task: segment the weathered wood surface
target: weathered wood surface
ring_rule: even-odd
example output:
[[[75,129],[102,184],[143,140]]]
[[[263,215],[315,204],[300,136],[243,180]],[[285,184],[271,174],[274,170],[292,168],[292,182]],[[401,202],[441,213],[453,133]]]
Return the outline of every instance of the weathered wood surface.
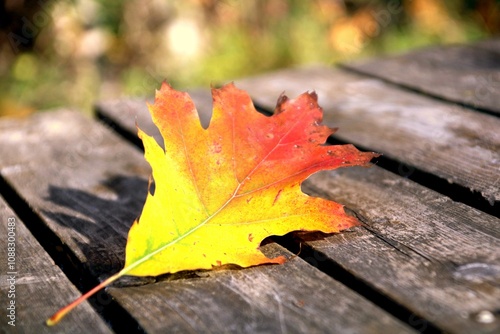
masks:
[[[343,65],[353,70],[375,76],[420,91],[424,93],[451,101],[476,107],[500,114],[500,39],[487,41],[472,45],[455,45],[445,47],[441,46],[412,52],[401,55]]]
[[[345,204],[356,212],[365,222],[367,227],[354,228],[354,233],[342,233],[321,241],[307,242],[318,257],[312,260],[333,261],[381,292],[442,329],[452,332],[476,332],[493,333],[500,329],[498,320],[492,324],[482,324],[476,319],[477,312],[486,311],[494,313],[500,308],[500,251],[500,220],[459,203],[455,203],[443,196],[377,167],[369,168],[356,168],[320,174],[312,177],[305,183],[308,191]],[[101,111],[110,117],[120,111],[108,109]],[[145,129],[153,126],[144,124]],[[148,112],[139,109],[137,113]],[[422,330],[428,324],[422,323]],[[129,125],[129,130],[134,131],[133,127]]]
[[[84,117],[75,112],[68,111],[55,113],[41,113],[25,120],[3,119],[0,125],[0,173],[32,208],[37,215],[44,217],[49,228],[74,252],[77,259],[96,277],[102,278],[121,269],[124,256],[124,247],[127,234],[132,222],[140,213],[146,195],[147,175],[151,172],[140,151],[124,145],[120,138],[114,136],[102,125],[94,124],[92,120]]]
[[[319,259],[330,259],[395,301],[408,307],[411,311],[446,331],[454,333],[497,333],[500,329],[500,318],[491,323],[485,324],[478,321],[478,315],[483,310],[495,315],[500,308],[500,220],[459,203],[455,203],[443,196],[377,167],[366,170],[355,168],[319,174],[312,177],[307,185],[311,193],[335,200],[346,205],[364,221],[365,227],[355,229],[353,233],[345,233],[308,243],[317,253]]]
[[[139,322],[148,333],[260,333],[371,333],[390,332],[399,333],[414,332],[361,297],[299,258],[295,257],[283,265],[261,266],[241,270],[205,272],[206,278],[162,282],[152,285],[117,289],[113,288],[111,293],[131,312],[138,318]],[[290,254],[274,243],[263,247],[268,256],[286,255],[290,259]]]
[[[248,91],[257,104],[272,111],[280,94],[284,91],[290,99],[308,90],[315,90],[319,97],[319,103],[325,111],[324,123],[340,129],[334,136],[344,141],[381,153],[386,156],[470,189],[479,192],[492,204],[500,199],[500,120],[496,117],[479,113],[454,105],[442,102],[414,93],[402,90],[378,80],[337,69],[322,67],[289,69],[250,78],[235,81],[237,86]]]
[[[1,120],[0,125],[0,173],[43,220],[75,254],[75,258],[90,272],[101,279],[119,269],[123,264],[123,253],[128,226],[139,213],[144,200],[149,170],[139,151],[123,141],[99,124],[74,112],[55,112],[35,115],[27,120]],[[241,271],[225,271],[210,273],[199,279],[187,278],[142,286],[109,289],[110,294],[149,332],[256,332],[278,332],[285,329],[289,332],[327,332],[333,330],[339,332],[380,332],[384,330],[396,332],[412,332],[411,329],[374,305],[300,259],[296,257],[284,266],[263,266]],[[291,255],[276,244],[268,246],[269,251]],[[15,152],[8,151],[8,147],[17,147]]]
[[[105,323],[86,301],[78,311],[68,315],[68,319],[58,327],[52,328],[45,326],[45,320],[52,315],[55,310],[68,301],[79,296],[78,290],[72,285],[64,274],[36,240],[16,214],[7,205],[2,197],[0,197],[0,226],[1,246],[0,251],[1,265],[0,282],[2,314],[0,326],[1,333],[112,333]],[[15,268],[9,268],[7,261],[8,221],[13,222],[15,229]],[[8,324],[9,320],[7,308],[11,300],[15,300],[15,327]],[[13,274],[15,283],[12,290],[9,280]],[[7,297],[13,290],[15,298]]]

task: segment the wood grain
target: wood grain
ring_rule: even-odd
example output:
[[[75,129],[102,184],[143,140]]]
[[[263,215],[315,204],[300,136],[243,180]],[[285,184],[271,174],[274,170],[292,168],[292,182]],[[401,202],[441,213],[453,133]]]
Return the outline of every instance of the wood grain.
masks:
[[[273,111],[278,96],[284,91],[292,98],[308,90],[315,90],[319,97],[319,104],[324,110],[324,124],[340,129],[334,136],[342,140],[383,154],[395,160],[414,167],[480,193],[492,204],[500,199],[500,176],[498,172],[500,165],[500,120],[495,117],[479,113],[454,105],[442,102],[414,93],[401,90],[381,81],[340,70],[324,67],[289,69],[266,74],[257,77],[235,81],[237,86],[248,91],[256,103]]]
[[[0,326],[0,332],[5,333],[83,333],[87,332],[98,333],[111,333],[110,329],[89,304],[85,301],[78,311],[71,314],[57,327],[51,328],[45,326],[45,320],[51,316],[61,305],[79,296],[78,290],[70,282],[60,269],[54,263],[50,257],[36,240],[16,214],[7,205],[2,197],[0,197],[0,234],[2,239],[0,243],[1,273],[0,271],[1,304],[2,314]],[[15,269],[7,267],[7,237],[9,221],[15,223]],[[8,326],[7,309],[11,300],[15,300],[15,327]],[[11,289],[8,280],[13,270],[15,274],[15,299],[8,298],[8,293]]]
[[[343,233],[321,240],[307,242],[316,254],[315,260],[326,261],[330,259],[385,295],[410,309],[416,314],[430,321],[446,331],[456,333],[494,333],[500,330],[500,318],[489,324],[478,323],[477,315],[483,310],[496,315],[500,309],[500,220],[459,203],[455,203],[443,196],[377,167],[367,169],[353,168],[314,175],[306,185],[307,192],[342,203],[355,212],[366,225],[354,229],[352,233]]]
[[[500,40],[483,41],[477,45],[465,45],[441,46],[412,52],[401,55],[372,60],[361,63],[346,64],[345,67],[356,71],[374,76],[420,91],[424,93],[451,101],[487,110],[494,113],[500,114],[500,46]]]
[[[283,265],[261,266],[240,270],[205,272],[203,278],[162,282],[146,286],[117,289],[112,289],[112,293],[131,312],[138,308],[148,311],[137,314],[140,324],[150,333],[234,333],[331,333],[357,332],[361,333],[400,332],[409,332],[408,328],[401,325],[359,296],[321,272],[316,270],[299,258],[295,257]],[[286,255],[289,259],[291,254],[275,244],[270,244],[262,247],[267,256]]]
[[[23,121],[0,121],[0,173],[41,217],[44,222],[74,251],[76,258],[93,274],[101,279],[117,271],[123,264],[123,251],[128,228],[143,204],[149,170],[139,151],[123,141],[99,124],[74,112],[63,111],[36,115]],[[110,294],[149,332],[247,332],[272,332],[284,330],[291,332],[327,332],[333,328],[340,332],[379,332],[384,329],[395,332],[413,332],[409,328],[379,308],[296,257],[285,266],[265,266],[239,271],[228,270],[209,274],[200,279],[194,279],[192,274],[178,280],[125,288],[110,288]],[[291,256],[284,249],[272,244],[268,250]],[[9,153],[8,147],[16,147],[16,152]],[[134,279],[134,284],[148,282]]]
[[[24,120],[3,119],[0,125],[0,171],[2,175],[32,208],[35,213],[43,217],[51,230],[72,249],[76,257],[92,274],[100,279],[122,268],[125,242],[128,231],[133,221],[140,213],[147,189],[147,179],[150,169],[139,150],[126,146],[117,136],[111,135],[109,130],[76,112],[62,111],[55,113],[40,113]]]

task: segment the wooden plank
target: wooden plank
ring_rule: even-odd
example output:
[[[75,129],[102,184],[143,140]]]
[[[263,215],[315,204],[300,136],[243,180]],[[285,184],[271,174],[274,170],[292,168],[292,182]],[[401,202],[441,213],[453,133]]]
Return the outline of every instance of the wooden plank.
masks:
[[[500,40],[483,41],[477,45],[464,45],[442,46],[411,52],[406,54],[358,63],[346,64],[345,67],[356,71],[370,75],[423,92],[427,94],[459,103],[483,109],[500,114],[500,46]]]
[[[368,333],[393,332],[408,332],[409,329],[397,323],[390,317],[376,309],[364,299],[319,271],[314,269],[300,258],[295,257],[283,265],[261,266],[241,270],[205,272],[204,278],[163,282],[154,285],[117,289],[112,289],[113,295],[120,299],[126,309],[132,312],[139,307],[148,312],[139,314],[138,322],[150,333],[163,333],[167,332],[186,333],[319,333],[331,332],[336,333],[353,332]],[[274,243],[263,247],[269,256],[285,255],[290,258],[290,254]]]
[[[323,67],[313,67],[278,71],[253,78],[237,80],[235,85],[250,92],[255,102],[266,109],[273,110],[278,96],[284,91],[291,99],[307,90],[315,90],[319,97],[319,103],[325,111],[324,124],[340,128],[334,136],[348,142],[382,153],[386,156],[470,189],[479,192],[492,204],[500,199],[500,131],[500,120],[495,117],[475,112],[458,106],[445,103],[410,92],[400,90],[379,80],[370,78],[340,70]]]
[[[367,169],[353,168],[314,175],[306,185],[308,192],[343,203],[364,221],[365,227],[356,228],[353,233],[340,234],[306,243],[313,249],[317,260],[322,261],[332,260],[371,286],[447,332],[460,333],[497,333],[500,329],[500,320],[498,313],[500,306],[500,220],[459,203],[453,202],[439,194],[377,167]],[[485,314],[492,317],[491,322],[482,318]]]
[[[0,174],[18,190],[22,191],[22,196],[33,209],[35,213],[45,218],[50,229],[74,251],[77,258],[93,275],[101,278],[121,269],[126,237],[132,222],[140,213],[147,189],[147,175],[151,172],[140,151],[126,146],[121,139],[113,135],[103,126],[94,126],[93,122],[76,112],[64,111],[56,113],[41,113],[27,119],[2,119],[0,126]],[[94,196],[89,198],[89,192]]]
[[[56,328],[45,327],[45,320],[52,315],[55,310],[66,302],[79,296],[79,292],[56,265],[14,212],[7,205],[2,197],[0,197],[0,234],[2,239],[0,251],[1,265],[0,281],[2,314],[0,328],[0,332],[11,333],[82,333],[86,332],[101,333],[111,333],[109,328],[89,304],[85,302],[80,309],[72,314]],[[8,246],[11,241],[15,244],[15,249],[9,250],[14,254],[8,254]],[[8,255],[12,255],[13,261],[8,262]],[[9,306],[14,313],[10,314]],[[9,235],[12,240],[8,240]]]
[[[454,202],[439,194],[377,167],[369,168],[354,168],[323,173],[313,176],[303,186],[308,192],[346,204],[366,223],[366,227],[355,228],[353,233],[342,233],[322,240],[310,241],[304,240],[312,249],[313,261],[325,262],[332,261],[407,308],[413,313],[431,321],[447,331],[459,333],[475,332],[493,333],[499,329],[500,323],[495,316],[500,308],[500,226],[500,220],[459,203]],[[481,322],[490,315],[494,316],[492,324]],[[107,109],[106,114],[112,116],[116,111]],[[421,322],[422,330],[428,324]]]
[[[123,266],[123,251],[127,230],[143,204],[149,170],[139,151],[118,138],[101,125],[75,113],[63,112],[38,114],[29,119],[19,121],[9,120],[0,121],[0,173],[32,207],[49,227],[74,251],[77,258],[96,276],[104,278]],[[285,327],[291,332],[326,332],[334,328],[341,332],[379,332],[384,329],[396,332],[412,332],[409,328],[374,305],[298,258],[283,266],[265,266],[242,271],[227,271],[207,274],[201,279],[183,278],[173,282],[169,281],[148,285],[109,290],[111,295],[149,332],[206,332],[254,332],[255,328],[263,332],[273,332]],[[290,255],[283,248],[271,244],[270,251]],[[6,148],[16,146],[16,153],[11,153]],[[134,284],[147,282],[136,279]]]

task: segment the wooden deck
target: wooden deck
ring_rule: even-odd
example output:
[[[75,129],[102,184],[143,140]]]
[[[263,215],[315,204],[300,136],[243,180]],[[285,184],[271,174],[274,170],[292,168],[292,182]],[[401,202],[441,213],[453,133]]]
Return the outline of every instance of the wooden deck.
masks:
[[[237,270],[190,272],[159,277],[122,279],[68,315],[56,328],[46,328],[43,321],[60,307],[123,267],[127,231],[144,204],[150,170],[136,136],[136,122],[149,133],[158,133],[149,118],[144,99],[126,99],[98,102],[93,120],[71,110],[46,111],[24,119],[0,118],[0,201],[2,317],[0,332],[15,333],[419,333],[500,333],[500,39],[470,45],[431,48],[397,56],[332,67],[293,68],[234,81],[237,86],[248,91],[261,111],[270,113],[283,90],[291,98],[307,90],[316,90],[325,113],[324,124],[341,129],[330,139],[335,144],[351,142],[361,149],[383,153],[373,168],[353,168],[317,173],[302,185],[307,193],[341,202],[362,221],[364,225],[333,236],[310,234],[270,238],[263,247],[266,253],[289,257],[288,263]],[[204,125],[209,123],[212,102],[208,89],[191,91]],[[8,267],[7,244],[8,222],[15,222],[16,253],[14,267]],[[8,324],[10,276],[15,276],[16,332]]]

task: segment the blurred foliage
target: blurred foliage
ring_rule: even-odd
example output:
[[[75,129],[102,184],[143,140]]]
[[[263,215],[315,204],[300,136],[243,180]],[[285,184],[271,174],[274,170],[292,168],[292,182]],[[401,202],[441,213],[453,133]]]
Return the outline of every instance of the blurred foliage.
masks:
[[[37,0],[7,0],[0,9],[0,114],[27,114],[34,110],[63,106],[73,106],[89,112],[95,100],[126,95],[151,95],[164,78],[178,88],[210,85],[274,69],[316,62],[329,64],[407,50],[428,45],[465,42],[488,37],[500,32],[500,1],[371,0],[350,1],[332,0],[254,0],[250,1],[222,0],[124,0],[116,1],[94,0]]]

